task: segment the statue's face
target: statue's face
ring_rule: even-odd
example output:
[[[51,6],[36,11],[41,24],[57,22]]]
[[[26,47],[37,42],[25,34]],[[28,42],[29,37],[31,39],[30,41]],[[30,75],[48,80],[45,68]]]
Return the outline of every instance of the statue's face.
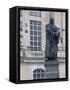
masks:
[[[51,23],[49,24],[54,24],[54,19],[52,18],[50,18],[49,22]]]

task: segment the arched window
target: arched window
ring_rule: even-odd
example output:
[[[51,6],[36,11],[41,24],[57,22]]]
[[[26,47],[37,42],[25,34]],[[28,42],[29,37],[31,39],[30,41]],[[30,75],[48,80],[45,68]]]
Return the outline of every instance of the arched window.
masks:
[[[33,79],[44,79],[44,70],[42,69],[35,69],[33,72]]]

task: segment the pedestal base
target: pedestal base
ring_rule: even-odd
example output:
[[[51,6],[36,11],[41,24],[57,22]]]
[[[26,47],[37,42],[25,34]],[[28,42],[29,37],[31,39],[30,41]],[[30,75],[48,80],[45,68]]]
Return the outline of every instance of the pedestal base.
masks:
[[[49,59],[51,60],[45,60],[45,78],[48,79],[59,78],[59,64],[58,60],[54,59]]]

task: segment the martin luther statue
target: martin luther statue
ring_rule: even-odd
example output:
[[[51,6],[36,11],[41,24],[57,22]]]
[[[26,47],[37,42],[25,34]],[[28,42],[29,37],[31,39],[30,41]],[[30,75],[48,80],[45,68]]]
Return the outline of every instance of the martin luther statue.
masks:
[[[57,58],[58,44],[60,35],[60,31],[58,27],[55,25],[54,20],[55,19],[51,18],[49,20],[49,24],[46,24],[46,42],[45,55],[45,59],[48,60],[53,59],[57,59]]]

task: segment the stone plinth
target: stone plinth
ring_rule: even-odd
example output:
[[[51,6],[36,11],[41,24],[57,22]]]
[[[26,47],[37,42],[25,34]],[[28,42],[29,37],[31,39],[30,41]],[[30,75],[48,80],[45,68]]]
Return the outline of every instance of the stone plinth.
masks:
[[[58,60],[52,59],[48,60],[45,60],[45,77],[46,79],[50,79],[59,78],[59,64]]]

